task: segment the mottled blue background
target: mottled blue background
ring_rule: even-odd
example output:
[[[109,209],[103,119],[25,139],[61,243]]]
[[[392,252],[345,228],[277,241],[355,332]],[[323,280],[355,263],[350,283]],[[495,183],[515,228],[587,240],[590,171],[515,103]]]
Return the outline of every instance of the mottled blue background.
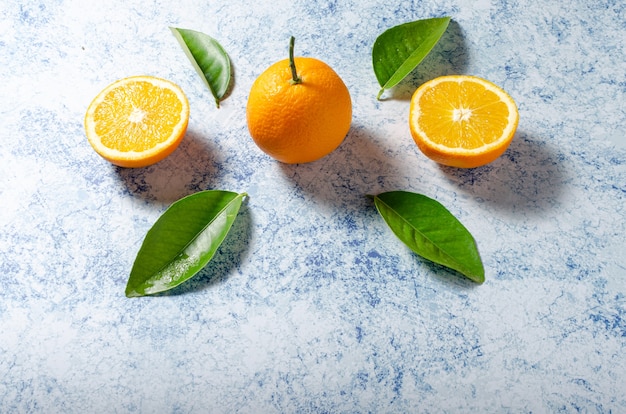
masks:
[[[137,413],[548,412],[626,413],[626,270],[625,248],[626,151],[626,6],[622,0],[576,0],[561,2],[503,0],[379,1],[107,1],[3,1],[0,10],[0,369],[0,413]],[[266,66],[286,57],[289,36],[296,36],[296,54],[318,57],[334,67],[347,84],[353,99],[353,126],[344,143],[328,157],[312,164],[289,166],[274,162],[253,145],[245,124],[245,106],[250,85]],[[501,85],[518,102],[521,120],[511,148],[493,164],[470,171],[439,167],[416,150],[407,125],[409,99],[416,86],[435,76],[454,73],[478,75]],[[96,155],[85,139],[82,122],[87,105],[100,90],[118,78],[145,73],[170,79],[183,87],[192,106],[188,133],[178,150],[163,162],[142,170],[114,168]],[[126,299],[123,289],[145,232],[172,201],[205,188],[248,192],[250,196],[216,258],[194,280],[160,297]],[[455,273],[421,260],[393,236],[365,195],[399,189],[423,193],[445,204],[475,236],[486,268],[486,282],[479,287]],[[414,74],[380,100],[369,54],[375,38],[388,27],[417,19],[446,15],[454,19],[441,41]],[[201,30],[219,40],[233,60],[235,79],[232,92],[219,109],[167,27]]]

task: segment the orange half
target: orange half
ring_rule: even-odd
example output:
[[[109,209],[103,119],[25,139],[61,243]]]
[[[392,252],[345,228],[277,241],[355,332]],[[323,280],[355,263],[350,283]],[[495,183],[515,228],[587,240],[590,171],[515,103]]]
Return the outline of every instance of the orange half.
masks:
[[[514,136],[519,120],[518,109],[513,99],[501,88],[489,81],[477,77],[464,75],[438,77],[421,85],[412,96],[410,107],[409,122],[411,134],[419,149],[429,158],[443,165],[465,168],[477,167],[492,162],[505,152]]]
[[[87,110],[84,121],[87,138],[96,152],[111,163],[124,167],[144,167],[162,160],[175,150],[183,138],[187,128],[189,117],[189,106],[187,98],[179,86],[167,80],[149,76],[135,76],[119,80],[106,87],[92,101]]]

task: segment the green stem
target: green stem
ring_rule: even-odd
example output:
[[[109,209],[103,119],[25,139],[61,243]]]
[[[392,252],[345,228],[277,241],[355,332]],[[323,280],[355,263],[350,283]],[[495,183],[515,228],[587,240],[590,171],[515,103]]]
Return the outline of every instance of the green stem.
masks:
[[[292,78],[289,82],[293,85],[302,83],[302,79],[298,76],[295,65],[294,52],[294,47],[295,39],[292,35],[290,39],[289,54],[289,63],[292,74]]]

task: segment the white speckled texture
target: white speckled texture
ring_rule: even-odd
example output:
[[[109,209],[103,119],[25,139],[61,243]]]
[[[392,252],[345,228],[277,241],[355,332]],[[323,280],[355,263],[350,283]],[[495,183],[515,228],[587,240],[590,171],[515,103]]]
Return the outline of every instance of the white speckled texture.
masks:
[[[534,0],[351,1],[96,1],[60,0],[15,2],[3,0],[0,15],[0,349],[0,413],[257,413],[626,412],[626,254],[626,138],[626,4],[617,0],[550,2]],[[330,64],[346,82],[353,99],[354,124],[344,143],[328,157],[308,165],[286,166],[269,159],[250,141],[245,122],[246,96],[253,81],[268,64],[286,57],[289,35],[296,36],[296,53],[320,58]],[[435,76],[456,73],[479,75],[504,87],[518,103],[522,120],[510,149],[491,165],[469,171],[439,167],[419,153],[407,129],[408,100],[417,85]],[[116,168],[99,158],[87,143],[81,122],[88,103],[102,88],[118,78],[139,74],[162,76],[179,84],[189,96],[191,115],[188,133],[177,152],[157,165],[135,170]],[[164,296],[130,299],[123,296],[128,273],[146,231],[172,201],[208,187],[248,192],[250,196],[217,256],[197,277]],[[486,269],[486,282],[480,287],[446,269],[421,260],[396,239],[377,214],[366,194],[399,189],[423,193],[444,203],[475,235]],[[369,53],[376,36],[389,27],[414,19],[450,15],[454,19],[442,40],[415,73],[379,102]],[[171,26],[200,30],[220,40],[234,63],[235,84],[231,94],[219,110],[167,27]]]

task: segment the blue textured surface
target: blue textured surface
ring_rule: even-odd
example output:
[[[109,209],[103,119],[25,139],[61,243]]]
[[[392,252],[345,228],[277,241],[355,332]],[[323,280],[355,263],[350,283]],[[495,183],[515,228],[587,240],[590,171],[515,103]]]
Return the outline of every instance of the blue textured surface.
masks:
[[[622,1],[406,1],[402,0],[229,2],[207,1],[29,1],[20,3],[3,0],[0,22],[0,294],[0,412],[4,413],[401,412],[626,412],[626,258],[625,251],[626,149],[626,7]],[[245,123],[246,96],[253,81],[272,62],[286,57],[289,35],[296,36],[296,54],[318,57],[334,67],[350,89],[354,105],[353,127],[342,146],[328,157],[308,165],[284,166],[266,157],[251,142]],[[510,149],[493,164],[470,171],[439,167],[418,152],[407,127],[408,100],[418,83],[451,72],[478,75],[501,85],[518,103],[522,120]],[[178,150],[163,162],[144,169],[128,170],[110,166],[93,152],[84,135],[82,119],[89,101],[112,80],[136,74],[158,75],[180,84],[191,102],[190,130]],[[250,197],[216,258],[197,278],[164,296],[127,300],[123,291],[134,257],[148,228],[172,201],[207,187],[248,192]],[[442,202],[474,233],[486,267],[486,282],[480,287],[445,269],[421,260],[395,239],[364,194],[399,189],[423,193]],[[454,19],[444,37],[416,72],[380,102],[369,55],[376,36],[395,24],[447,14]],[[198,29],[218,39],[234,61],[235,85],[219,110],[167,27]]]

